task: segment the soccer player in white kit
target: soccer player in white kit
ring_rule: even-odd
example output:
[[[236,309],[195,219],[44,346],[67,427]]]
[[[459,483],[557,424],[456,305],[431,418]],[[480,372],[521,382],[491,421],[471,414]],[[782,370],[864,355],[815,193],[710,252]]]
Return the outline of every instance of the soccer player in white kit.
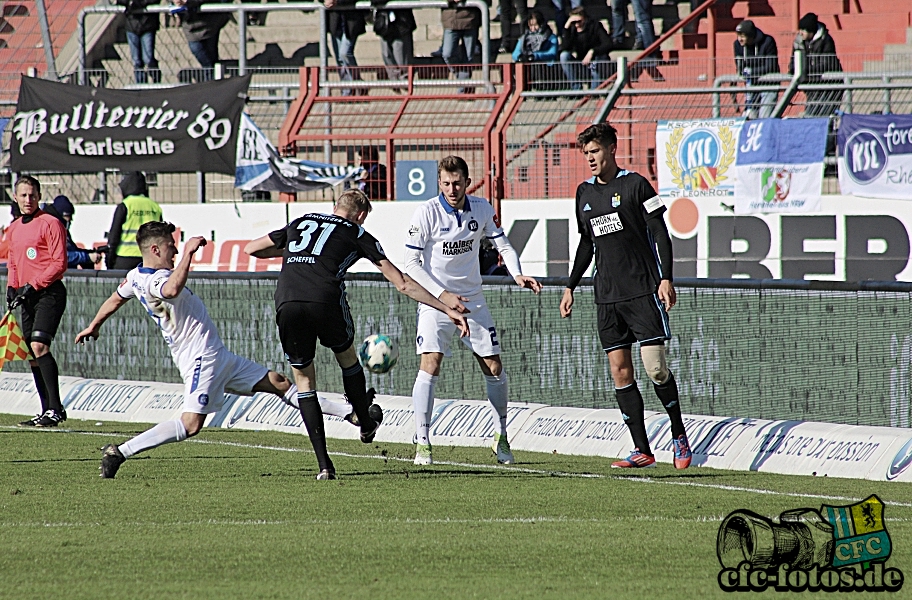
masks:
[[[470,182],[468,164],[459,156],[450,156],[441,160],[438,167],[438,182],[441,192],[438,196],[423,203],[413,215],[406,245],[406,272],[413,279],[452,309],[466,313],[471,335],[461,339],[473,352],[486,379],[487,396],[494,408],[496,429],[492,450],[501,464],[512,464],[514,459],[507,436],[508,385],[500,356],[501,350],[494,322],[483,296],[479,260],[479,246],[483,237],[489,239],[501,255],[508,270],[518,285],[538,293],[543,286],[533,278],[522,274],[519,258],[500,226],[494,209],[485,199],[466,195]],[[429,428],[433,409],[434,391],[443,357],[450,356],[450,344],[456,328],[445,315],[425,305],[419,305],[416,343],[420,366],[413,389],[417,444],[415,465],[428,465],[433,463]]]
[[[136,239],[143,255],[143,264],[129,272],[113,294],[105,301],[88,327],[78,334],[75,341],[78,345],[89,338],[98,339],[101,325],[130,299],[137,298],[160,327],[185,384],[184,411],[180,419],[164,422],[120,445],[109,444],[103,448],[101,474],[102,478],[113,478],[122,463],[135,454],[168,443],[182,441],[197,434],[203,426],[207,415],[222,410],[225,390],[242,395],[264,392],[275,394],[289,404],[295,405],[297,389],[286,377],[230,352],[224,345],[201,299],[186,286],[191,261],[195,251],[207,243],[203,237],[192,237],[185,246],[185,254],[175,269],[174,261],[178,251],[173,238],[174,224],[162,222],[147,222],[140,227]]]

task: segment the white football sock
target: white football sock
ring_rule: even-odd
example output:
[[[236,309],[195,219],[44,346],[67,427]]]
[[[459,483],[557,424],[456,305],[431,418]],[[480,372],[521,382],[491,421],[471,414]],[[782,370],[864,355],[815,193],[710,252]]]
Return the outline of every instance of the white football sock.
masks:
[[[488,397],[494,409],[496,418],[499,420],[500,434],[505,436],[507,432],[508,400],[508,384],[506,372],[503,370],[499,376],[485,376],[486,382],[486,389]]]
[[[292,383],[289,389],[285,393],[282,397],[283,402],[284,402],[288,405],[298,409],[300,408],[298,404],[297,398],[298,390],[295,384]]]
[[[126,459],[140,452],[160,446],[168,443],[184,441],[187,437],[187,432],[181,420],[179,419],[161,423],[126,442],[117,447]]]
[[[332,415],[340,418],[344,418],[353,412],[353,409],[351,405],[347,403],[342,403],[329,400],[323,397],[318,396],[318,401],[322,411],[326,415]]]
[[[419,370],[413,388],[413,406],[415,417],[417,444],[430,445],[429,434],[429,429],[433,410],[434,396],[434,387],[439,377]]]

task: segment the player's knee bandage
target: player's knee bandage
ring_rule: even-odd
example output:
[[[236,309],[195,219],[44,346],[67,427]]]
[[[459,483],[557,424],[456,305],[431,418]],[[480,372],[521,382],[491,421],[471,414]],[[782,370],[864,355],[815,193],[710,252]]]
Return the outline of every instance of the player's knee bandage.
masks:
[[[667,382],[670,376],[666,361],[666,350],[664,344],[641,346],[641,356],[648,377],[656,384],[661,385]]]

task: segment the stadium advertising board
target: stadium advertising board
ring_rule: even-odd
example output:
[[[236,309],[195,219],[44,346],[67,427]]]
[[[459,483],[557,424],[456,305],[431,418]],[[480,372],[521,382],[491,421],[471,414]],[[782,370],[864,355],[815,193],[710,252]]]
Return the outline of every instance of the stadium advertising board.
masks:
[[[668,198],[680,197],[730,199],[735,195],[735,164],[738,142],[744,119],[709,119],[701,121],[658,121],[656,139],[659,194]]]
[[[748,122],[741,129],[736,160],[735,209],[736,214],[762,213],[814,212],[819,210],[822,192],[824,161],[828,126],[828,119],[762,119]]]
[[[890,198],[909,200],[912,187],[912,115],[866,115],[846,114],[841,117],[837,140],[838,152],[838,174],[841,193],[870,198]]]
[[[11,167],[14,172],[47,170],[49,165],[63,172],[102,172],[111,167],[126,171],[191,172],[197,171],[234,174],[238,125],[251,75],[165,89],[134,91],[70,85],[23,76],[16,112],[12,120]]]

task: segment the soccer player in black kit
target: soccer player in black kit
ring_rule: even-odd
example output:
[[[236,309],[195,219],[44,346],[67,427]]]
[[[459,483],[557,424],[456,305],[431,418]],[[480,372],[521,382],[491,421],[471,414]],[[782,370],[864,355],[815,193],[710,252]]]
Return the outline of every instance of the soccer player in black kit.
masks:
[[[298,404],[320,467],[317,480],[336,479],[335,469],[327,451],[322,412],[317,397],[314,361],[317,341],[332,350],[342,371],[344,390],[361,425],[361,442],[372,443],[380,423],[370,416],[365,376],[354,346],[354,325],[346,297],[344,278],[347,270],[361,257],[370,260],[401,293],[447,314],[464,336],[468,334],[468,325],[464,316],[445,305],[398,269],[387,259],[379,242],[361,227],[372,208],[367,196],[359,190],[348,190],[338,198],[332,215],[311,213],[294,220],[284,228],[252,241],[245,248],[246,253],[260,258],[282,256],[283,262],[275,295],[280,340],[294,374],[298,389]]]
[[[608,356],[618,404],[635,446],[630,456],[611,465],[620,468],[654,467],[655,462],[645,428],[643,399],[635,381],[631,345],[639,341],[643,364],[658,396],[669,416],[674,448],[674,466],[679,469],[688,468],[692,457],[681,414],[677,384],[667,367],[664,342],[671,336],[667,313],[676,303],[676,294],[672,281],[672,245],[663,217],[666,209],[651,184],[639,174],[621,169],[616,163],[617,132],[610,124],[600,123],[589,127],[577,137],[578,146],[587,160],[593,177],[578,186],[576,197],[576,218],[581,236],[569,282],[560,303],[561,317],[570,317],[574,300],[573,291],[596,256],[595,292],[600,340]]]

